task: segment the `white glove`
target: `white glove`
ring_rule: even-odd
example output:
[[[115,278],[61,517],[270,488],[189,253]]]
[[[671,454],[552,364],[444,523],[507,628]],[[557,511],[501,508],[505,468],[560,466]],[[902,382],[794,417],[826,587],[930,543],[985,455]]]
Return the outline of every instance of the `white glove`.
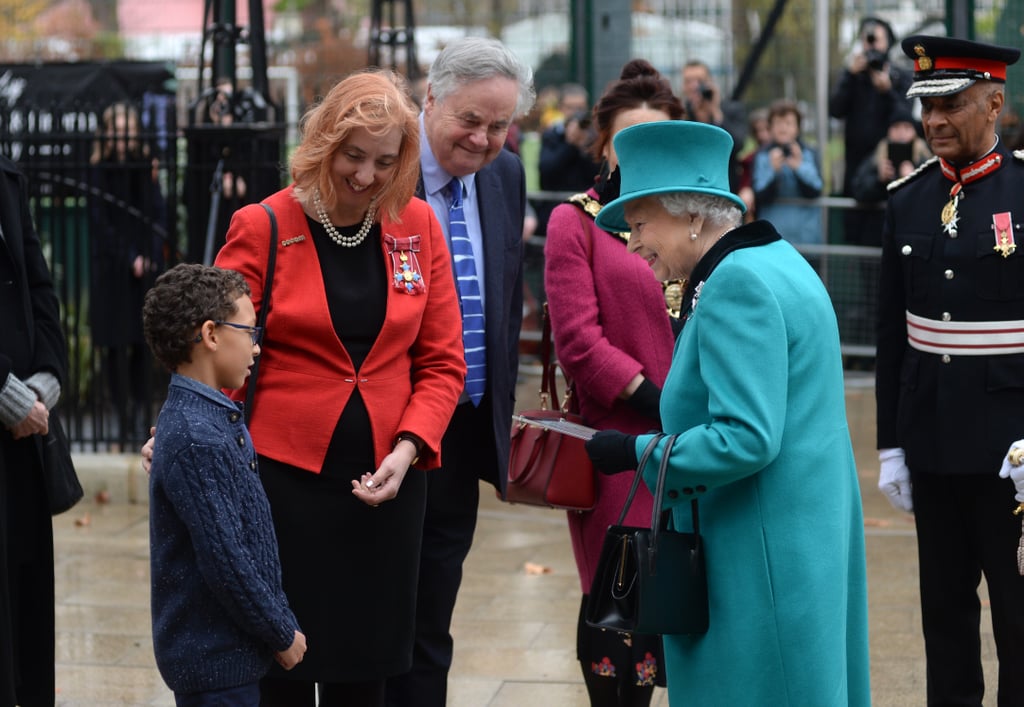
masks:
[[[1015,484],[1017,492],[1015,498],[1019,502],[1024,502],[1024,464],[1014,465],[1009,458],[1010,454],[1016,449],[1020,449],[1024,450],[1024,438],[1011,444],[1003,461],[999,474],[1000,478],[1011,478]]]
[[[879,457],[881,466],[878,487],[886,496],[893,507],[909,513],[913,511],[913,504],[911,494],[910,472],[905,462],[905,452],[902,448],[880,449]]]

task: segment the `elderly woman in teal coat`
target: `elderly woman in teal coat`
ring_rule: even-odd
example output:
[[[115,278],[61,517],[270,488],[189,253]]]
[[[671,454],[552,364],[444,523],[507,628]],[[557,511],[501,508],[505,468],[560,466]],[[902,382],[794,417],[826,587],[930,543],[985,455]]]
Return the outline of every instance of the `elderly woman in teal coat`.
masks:
[[[728,191],[727,166],[733,142],[726,132],[710,125],[688,122],[657,122],[626,128],[613,140],[622,173],[621,197],[602,208],[596,222],[607,231],[632,231],[628,249],[643,256],[659,279],[689,278],[683,302],[685,322],[677,340],[660,407],[664,432],[680,435],[669,449],[663,439],[640,474],[653,491],[662,455],[669,455],[665,499],[675,529],[692,529],[691,500],[697,497],[707,565],[709,628],[706,634],[664,636],[669,697],[672,704],[712,706],[757,705],[857,706],[870,704],[865,556],[860,495],[847,422],[837,324],[829,296],[811,266],[764,220],[741,226],[743,202]],[[609,474],[633,468],[652,435],[632,435],[604,429],[586,444],[597,469]]]

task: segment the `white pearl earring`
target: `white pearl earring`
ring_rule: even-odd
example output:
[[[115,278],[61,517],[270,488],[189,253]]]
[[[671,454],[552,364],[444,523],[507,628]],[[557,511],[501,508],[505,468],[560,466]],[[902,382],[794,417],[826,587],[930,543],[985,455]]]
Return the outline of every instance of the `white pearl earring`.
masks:
[[[689,236],[690,240],[695,242],[698,238],[698,234],[694,232],[691,232]]]

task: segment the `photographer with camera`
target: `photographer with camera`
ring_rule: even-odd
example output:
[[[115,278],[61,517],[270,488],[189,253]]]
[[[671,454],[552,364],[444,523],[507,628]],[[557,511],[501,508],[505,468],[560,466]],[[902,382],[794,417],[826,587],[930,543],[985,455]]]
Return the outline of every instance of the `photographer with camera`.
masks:
[[[713,78],[709,66],[700,60],[688,60],[682,70],[682,97],[688,120],[714,125],[725,129],[732,136],[734,146],[729,163],[729,176],[730,188],[733,193],[738,193],[740,186],[740,162],[738,154],[745,144],[747,133],[747,124],[746,111],[740,102],[723,98],[721,90]]]
[[[784,238],[794,244],[819,244],[823,242],[821,210],[818,206],[779,202],[786,199],[811,199],[821,195],[823,183],[816,152],[801,140],[800,135],[802,117],[798,106],[793,101],[778,99],[769,106],[768,119],[771,142],[759,150],[754,158],[752,180],[758,218],[769,220]]]
[[[593,128],[587,90],[582,85],[569,83],[561,87],[559,103],[559,109],[563,117],[555,122],[543,132],[539,158],[539,177],[541,189],[545,191],[568,192],[582,192],[593,186],[602,166],[590,156],[590,149],[596,135]],[[538,227],[542,233],[546,227],[547,218],[554,206],[561,202],[559,200],[537,204]]]
[[[889,63],[889,50],[896,40],[891,25],[876,17],[865,17],[860,23],[857,43],[840,75],[829,101],[829,112],[832,118],[845,119],[844,138],[844,157],[845,161],[842,196],[854,197],[853,186],[856,170],[873,152],[878,143],[886,136],[889,117],[899,110],[911,111],[911,101],[905,96],[912,79],[911,74]],[[879,236],[881,230],[881,212],[877,210],[849,209],[844,217],[846,243],[863,245],[880,245]]]
[[[682,72],[682,93],[688,119],[694,121],[715,125],[721,127],[725,121],[725,117],[722,107],[721,92],[712,77],[708,66],[700,60],[690,60],[684,66]]]
[[[853,195],[858,201],[873,202],[884,201],[888,198],[887,185],[895,179],[906,177],[932,156],[927,144],[918,134],[915,120],[908,109],[900,108],[893,112],[889,117],[886,135],[864,161],[857,168],[851,186]],[[880,246],[880,232],[877,237]]]
[[[910,110],[901,106],[889,116],[887,132],[868,156],[859,165],[852,180],[851,189],[853,197],[859,201],[871,203],[885,202],[888,198],[887,186],[895,180],[904,178],[933,156],[926,142],[918,135],[916,122]],[[857,302],[844,312],[845,324],[850,332],[873,332],[878,310],[878,262],[858,259],[857,274],[861,294]],[[879,227],[875,231],[862,233],[862,242],[881,247],[882,239],[881,234],[885,211],[877,210]],[[848,360],[848,365],[862,364],[873,370],[873,362]],[[867,342],[873,342],[873,335],[868,334]]]

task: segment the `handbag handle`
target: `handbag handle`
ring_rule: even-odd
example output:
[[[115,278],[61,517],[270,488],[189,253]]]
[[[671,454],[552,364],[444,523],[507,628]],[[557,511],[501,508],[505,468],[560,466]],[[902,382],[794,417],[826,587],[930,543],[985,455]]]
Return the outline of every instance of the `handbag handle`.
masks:
[[[542,306],[541,366],[542,368],[540,398],[542,411],[548,409],[548,401],[551,400],[552,409],[557,409],[559,405],[556,388],[555,367],[552,363],[552,337],[550,319],[546,300]]]
[[[552,335],[547,301],[542,306],[541,366],[542,367],[540,396],[542,410],[547,410],[549,399],[552,410],[560,410],[563,415],[580,412],[575,401],[573,381],[566,374],[557,361],[552,361]],[[566,382],[565,396],[560,402],[557,383],[558,373],[561,369]]]
[[[270,305],[278,241],[278,230],[276,218],[273,209],[265,203],[260,203],[267,213],[270,224],[270,240],[267,265],[263,286],[261,305],[257,320],[257,326],[266,333],[266,323]],[[251,418],[257,377],[262,356],[257,356],[253,364],[247,384],[246,397],[243,412],[247,425]]]
[[[561,411],[563,415],[579,412],[573,382],[556,361],[552,361],[552,334],[548,304],[546,300],[542,306],[541,369],[541,409],[547,409],[548,400],[551,400],[551,409]],[[578,203],[571,199],[567,202],[576,207],[584,237],[588,262],[593,270],[593,235],[591,231],[592,218],[587,219]],[[565,397],[560,402],[557,390],[557,372],[561,369],[566,381]]]
[[[660,440],[666,436],[664,433],[656,433],[645,447],[639,459],[632,483],[621,511],[616,525],[622,525],[624,522],[629,509],[632,503],[642,477],[642,470]]]
[[[652,509],[651,528],[651,541],[648,548],[649,559],[652,572],[656,566],[657,548],[657,541],[663,525],[667,526],[670,520],[669,511],[662,509],[667,472],[670,453],[679,435],[659,433],[653,436],[643,450],[626,500],[616,525],[622,525],[636,493],[642,476],[642,471],[653,451],[663,438],[667,440],[663,456],[660,462]],[[699,517],[697,499],[692,499],[691,504],[694,534],[699,534]]]

